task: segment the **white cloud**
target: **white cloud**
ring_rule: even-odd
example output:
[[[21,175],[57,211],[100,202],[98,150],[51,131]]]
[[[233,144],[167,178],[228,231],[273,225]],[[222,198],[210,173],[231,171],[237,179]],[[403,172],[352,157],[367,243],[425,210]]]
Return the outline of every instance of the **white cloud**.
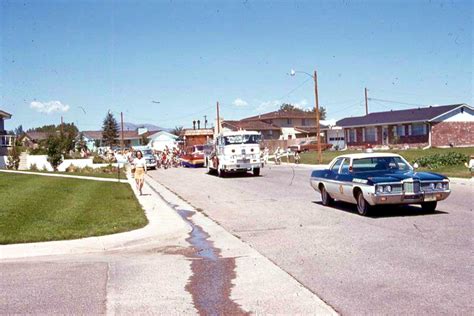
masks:
[[[45,113],[50,114],[56,112],[66,112],[69,110],[70,106],[66,104],[62,104],[60,101],[56,101],[42,102],[34,101],[30,103],[30,108],[31,108],[41,113]]]
[[[292,104],[296,107],[300,109],[305,110],[309,109],[307,100],[306,99],[302,99],[301,101],[293,103],[290,104]]]
[[[238,98],[234,100],[232,104],[235,106],[240,107],[247,106],[248,104],[249,103],[240,98]]]
[[[276,110],[282,103],[282,101],[280,100],[269,100],[271,101],[266,101],[262,102],[257,106],[256,110],[259,112],[271,110]]]

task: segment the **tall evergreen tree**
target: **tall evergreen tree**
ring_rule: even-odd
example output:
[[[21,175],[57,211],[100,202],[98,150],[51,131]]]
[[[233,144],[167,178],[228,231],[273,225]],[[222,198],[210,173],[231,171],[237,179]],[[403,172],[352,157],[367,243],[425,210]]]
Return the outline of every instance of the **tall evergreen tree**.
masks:
[[[108,146],[112,146],[117,144],[118,143],[119,131],[118,123],[111,112],[108,112],[103,122],[102,135],[103,145]]]

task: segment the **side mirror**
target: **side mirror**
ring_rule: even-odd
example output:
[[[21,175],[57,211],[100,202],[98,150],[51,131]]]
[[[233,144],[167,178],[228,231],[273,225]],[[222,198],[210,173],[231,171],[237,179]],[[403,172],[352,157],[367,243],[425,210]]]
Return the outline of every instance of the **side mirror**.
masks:
[[[418,163],[414,163],[413,167],[414,169],[418,169],[419,167]]]

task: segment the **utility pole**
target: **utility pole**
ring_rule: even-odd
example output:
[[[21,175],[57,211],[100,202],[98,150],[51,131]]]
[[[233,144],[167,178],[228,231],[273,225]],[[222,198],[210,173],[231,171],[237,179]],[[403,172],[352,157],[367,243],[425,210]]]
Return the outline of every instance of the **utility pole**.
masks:
[[[316,131],[317,135],[318,157],[318,161],[320,165],[322,162],[321,144],[320,129],[320,115],[319,110],[318,89],[317,76],[317,72],[315,69],[313,79],[314,77],[315,91],[315,99],[316,119]]]
[[[63,120],[63,116],[61,116],[61,122],[60,129],[62,135],[63,133],[63,127],[64,121]]]
[[[220,118],[219,107],[219,103],[217,100],[217,134],[221,133],[220,132]]]
[[[124,125],[123,116],[123,112],[121,112],[121,149],[123,155],[124,152]]]
[[[207,129],[207,115],[204,115],[204,128]]]
[[[370,114],[368,112],[368,90],[369,89],[365,88],[365,105],[366,115]]]

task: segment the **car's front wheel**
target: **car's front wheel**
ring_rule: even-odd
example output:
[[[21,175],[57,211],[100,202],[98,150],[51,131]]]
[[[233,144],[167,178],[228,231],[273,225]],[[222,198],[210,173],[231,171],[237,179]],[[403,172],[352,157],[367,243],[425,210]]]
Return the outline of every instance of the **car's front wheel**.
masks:
[[[357,194],[357,209],[359,214],[363,216],[367,216],[370,212],[371,207],[365,199],[362,192],[360,190]]]
[[[431,202],[425,202],[421,204],[422,209],[424,212],[431,213],[435,212],[437,206],[437,202],[435,201]]]
[[[321,189],[321,197],[322,203],[324,206],[328,206],[332,204],[333,204],[334,200],[329,194],[325,188],[324,185]]]

